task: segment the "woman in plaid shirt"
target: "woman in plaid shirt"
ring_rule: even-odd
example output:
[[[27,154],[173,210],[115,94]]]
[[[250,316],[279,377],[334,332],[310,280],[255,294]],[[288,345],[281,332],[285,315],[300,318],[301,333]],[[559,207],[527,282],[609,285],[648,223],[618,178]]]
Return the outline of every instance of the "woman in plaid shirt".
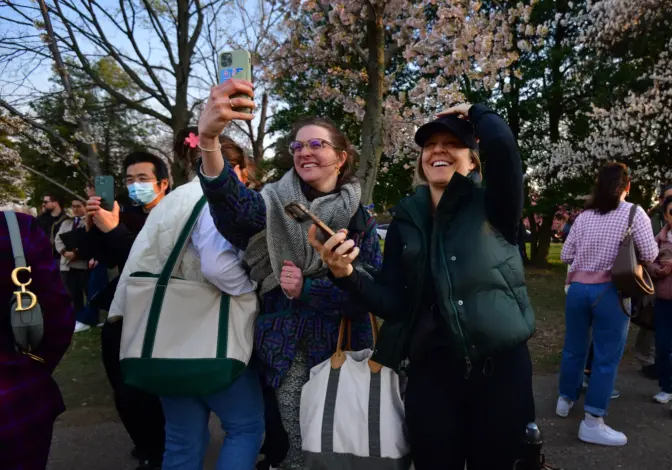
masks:
[[[566,329],[559,383],[560,396],[557,403],[556,413],[562,417],[567,417],[580,392],[591,332],[594,348],[593,367],[584,405],[585,417],[580,426],[579,438],[585,442],[611,446],[621,446],[627,444],[627,437],[603,423],[627,337],[629,318],[622,311],[619,296],[611,280],[610,272],[627,228],[629,215],[632,204],[624,201],[630,189],[630,180],[627,167],[619,163],[610,163],[601,168],[591,197],[584,212],[579,215],[569,234],[561,254],[562,261],[570,265],[567,282],[569,286],[566,303]],[[651,263],[658,255],[658,247],[652,233],[650,220],[643,209],[638,207],[633,222],[632,234],[641,263]]]
[[[14,348],[8,306],[16,288],[11,281],[11,274],[15,266],[7,224],[4,216],[0,215],[0,302],[4,307],[3,319],[0,323],[0,470],[45,470],[51,442],[54,420],[66,409],[57,385],[51,375],[71,342],[75,324],[75,316],[70,299],[62,283],[57,264],[52,255],[52,247],[49,239],[32,216],[16,213],[18,221],[27,265],[32,268],[30,275],[32,282],[28,288],[37,296],[44,317],[44,335],[41,344],[32,353],[44,361],[42,362],[17,352]],[[19,278],[23,283],[28,280]]]

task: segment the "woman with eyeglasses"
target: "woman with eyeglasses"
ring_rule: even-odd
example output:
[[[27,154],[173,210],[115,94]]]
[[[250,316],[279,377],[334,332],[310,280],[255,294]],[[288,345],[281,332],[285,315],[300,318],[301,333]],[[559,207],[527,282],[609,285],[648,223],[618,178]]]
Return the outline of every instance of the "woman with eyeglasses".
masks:
[[[345,315],[352,319],[352,349],[362,349],[371,345],[371,327],[366,309],[353,303],[349,295],[335,286],[328,278],[326,268],[308,242],[307,229],[286,215],[284,208],[290,202],[300,202],[334,230],[347,229],[349,237],[361,251],[360,260],[365,267],[379,269],[382,259],[375,221],[360,203],[361,189],[353,171],[355,153],[347,138],[331,121],[321,118],[310,118],[296,124],[290,136],[289,150],[293,158],[293,167],[278,182],[267,184],[260,193],[247,188],[239,180],[223,154],[217,138],[232,120],[250,121],[253,115],[235,109],[254,108],[252,83],[240,80],[230,80],[213,88],[199,123],[199,145],[204,158],[198,173],[218,231],[235,246],[245,251],[244,259],[250,269],[250,278],[258,283],[262,300],[262,311],[256,324],[255,349],[263,367],[266,382],[276,389],[282,421],[290,439],[290,450],[280,468],[303,468],[299,415],[301,389],[309,377],[310,368],[329,358],[336,350],[340,319]],[[230,98],[237,93],[250,96]]]

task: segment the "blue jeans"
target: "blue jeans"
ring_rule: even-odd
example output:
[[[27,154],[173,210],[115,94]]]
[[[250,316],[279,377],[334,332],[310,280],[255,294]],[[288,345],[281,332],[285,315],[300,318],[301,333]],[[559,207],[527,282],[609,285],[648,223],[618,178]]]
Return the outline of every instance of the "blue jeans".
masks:
[[[657,298],[655,300],[655,315],[654,319],[655,323],[656,362],[659,373],[659,383],[661,390],[667,393],[672,393],[672,300]]]
[[[571,283],[566,300],[566,331],[560,372],[559,389],[560,396],[575,402],[579,397],[590,341],[590,331],[592,325],[592,337],[594,352],[591,375],[585,401],[585,411],[596,416],[605,416],[617,373],[618,366],[622,357],[627,338],[629,319],[622,310],[617,292],[612,283],[594,284]]]
[[[77,321],[92,326],[96,326],[99,321],[99,310],[91,305],[91,298],[103,289],[108,283],[107,267],[100,263],[89,272],[89,275],[87,297],[87,305],[81,310],[77,312]]]
[[[264,430],[264,404],[258,374],[255,370],[248,367],[238,380],[225,390],[212,395],[201,397],[161,397],[166,423],[165,427],[166,437],[163,470],[201,470],[209,441],[208,421],[211,410],[218,416],[226,435],[217,463],[216,470],[252,470],[255,466],[262,442]]]

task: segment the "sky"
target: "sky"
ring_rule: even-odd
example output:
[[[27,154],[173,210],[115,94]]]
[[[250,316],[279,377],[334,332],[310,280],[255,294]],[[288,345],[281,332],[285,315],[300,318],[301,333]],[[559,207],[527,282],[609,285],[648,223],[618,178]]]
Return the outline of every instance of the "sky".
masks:
[[[54,89],[56,85],[49,80],[53,77],[51,60],[38,60],[31,57],[26,60],[13,60],[0,65],[0,98],[18,106],[24,113],[29,110],[28,105],[36,96]],[[162,46],[156,33],[148,24],[138,24],[134,29],[134,38],[142,55],[154,66],[170,65],[166,48]],[[20,16],[8,7],[4,0],[0,0],[0,54],[4,53],[1,38],[28,34],[33,37],[41,32],[36,27],[13,25],[11,20],[22,20]],[[117,47],[119,51],[137,59],[138,55],[134,52],[131,42],[102,11],[97,11],[97,16],[101,22],[104,34]],[[208,72],[201,64],[194,64],[189,93],[195,98],[204,98],[213,84]],[[14,2],[30,13],[31,17],[42,20],[41,14],[36,4],[28,0],[19,0]],[[118,1],[100,0],[100,5],[111,15],[118,17],[119,5]],[[243,27],[237,15],[228,15],[224,22],[228,30],[237,30]],[[170,96],[175,78],[170,74],[164,73],[160,78],[161,84]],[[85,54],[95,59],[101,53],[92,43],[82,42],[81,46]],[[254,13],[258,1],[248,0],[236,0],[247,8],[250,14]],[[169,114],[162,105],[153,100],[148,100],[145,104],[165,115]],[[53,14],[52,21],[57,32],[65,32]],[[214,63],[210,60],[205,65],[214,72]],[[76,5],[81,6],[81,0],[71,0]],[[140,66],[134,66],[137,71],[144,72]],[[61,46],[62,54],[67,55],[65,48]],[[53,0],[47,0],[48,4],[53,5]],[[169,32],[169,37],[174,37],[174,33]],[[231,49],[223,45],[222,50]]]

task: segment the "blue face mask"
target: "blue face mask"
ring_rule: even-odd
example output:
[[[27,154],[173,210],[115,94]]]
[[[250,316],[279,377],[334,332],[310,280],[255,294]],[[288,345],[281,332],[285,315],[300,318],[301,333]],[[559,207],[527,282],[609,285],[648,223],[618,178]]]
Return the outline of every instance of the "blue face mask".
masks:
[[[149,204],[155,200],[158,196],[154,190],[154,183],[146,182],[136,182],[127,186],[129,196],[134,202],[144,206]]]

